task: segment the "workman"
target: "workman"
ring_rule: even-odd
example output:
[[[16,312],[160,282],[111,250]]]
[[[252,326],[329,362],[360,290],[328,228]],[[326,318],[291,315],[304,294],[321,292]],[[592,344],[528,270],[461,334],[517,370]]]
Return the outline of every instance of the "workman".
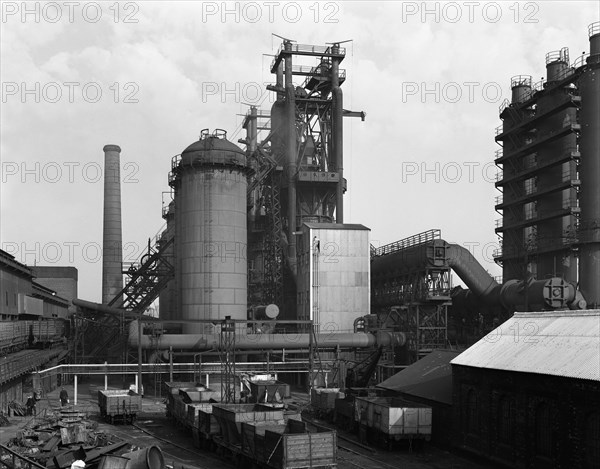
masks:
[[[60,402],[62,407],[68,404],[69,402],[68,393],[64,387],[62,387],[62,388],[59,395]]]

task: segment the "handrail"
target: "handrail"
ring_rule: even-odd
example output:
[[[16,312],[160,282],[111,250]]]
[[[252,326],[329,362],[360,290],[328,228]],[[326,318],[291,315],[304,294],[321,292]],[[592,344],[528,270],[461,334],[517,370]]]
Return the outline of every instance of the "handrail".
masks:
[[[423,232],[377,248],[374,251],[374,256],[379,256],[388,254],[417,245],[441,238],[441,230],[437,229],[431,229]]]
[[[58,374],[69,375],[137,375],[139,363],[126,363],[124,364],[62,364],[36,372],[41,378]],[[191,373],[200,371],[204,374],[222,374],[223,370],[220,362],[203,362],[201,364],[193,363],[141,363],[142,374],[170,373]],[[307,370],[310,364],[308,359],[290,360],[274,362],[236,362],[236,371],[253,371],[294,372]],[[323,364],[329,368],[333,368],[334,360],[323,360]]]

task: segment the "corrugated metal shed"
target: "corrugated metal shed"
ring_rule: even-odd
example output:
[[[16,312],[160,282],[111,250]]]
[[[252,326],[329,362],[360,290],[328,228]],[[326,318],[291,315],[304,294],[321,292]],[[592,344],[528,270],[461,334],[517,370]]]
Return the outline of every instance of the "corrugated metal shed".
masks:
[[[378,387],[418,397],[451,405],[452,403],[452,372],[450,362],[460,353],[455,351],[436,350],[426,356],[390,378],[377,385]]]
[[[582,311],[539,312],[518,313],[450,362],[455,365],[551,375],[600,381],[600,310],[586,310]]]

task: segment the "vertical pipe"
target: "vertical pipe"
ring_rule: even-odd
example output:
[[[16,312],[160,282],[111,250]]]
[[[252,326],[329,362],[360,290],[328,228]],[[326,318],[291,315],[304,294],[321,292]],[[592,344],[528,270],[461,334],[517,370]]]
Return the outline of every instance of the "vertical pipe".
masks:
[[[105,362],[105,367],[104,384],[104,390],[107,390],[108,388],[108,381],[107,364],[108,364],[106,360]]]
[[[336,189],[336,222],[340,224],[344,222],[343,191],[344,193],[343,164],[343,93],[339,83],[339,63],[340,61],[338,57],[332,57],[332,75],[331,79],[332,83],[332,105],[333,155],[339,178]],[[339,54],[339,44],[334,44],[331,49],[333,54]]]
[[[138,346],[138,369],[136,377],[136,392],[141,395],[143,395],[138,386],[138,382],[141,387],[142,383],[142,348],[140,343]],[[141,342],[141,339],[143,324],[141,321],[141,313],[140,318],[138,326],[138,338]]]
[[[122,272],[122,240],[121,207],[120,166],[120,156],[121,148],[116,145],[106,145],[103,149],[105,154],[104,165],[104,200],[103,223],[103,252],[102,275],[102,303],[107,304],[123,289]],[[121,306],[120,301],[114,306]]]
[[[257,146],[257,106],[251,106],[250,111],[250,119],[248,123],[248,131],[247,129],[248,137],[248,149],[252,154],[256,150]]]
[[[600,23],[594,23],[590,28],[590,54],[587,60],[586,68],[578,83],[581,96],[581,105],[580,116],[581,128],[580,145],[581,159],[580,178],[581,182],[580,195],[580,205],[581,209],[579,239],[581,245],[580,252],[580,264],[579,279],[581,292],[586,299],[589,308],[600,308]]]
[[[292,56],[291,52],[292,44],[288,41],[284,41],[284,50],[288,52],[285,56],[284,61],[285,65],[284,69],[286,101],[286,110],[285,114],[287,134],[286,150],[287,156],[288,210],[288,256],[290,268],[295,275],[296,272],[296,236],[295,234],[297,221],[296,208],[296,173],[297,169],[296,162],[297,153],[296,144],[295,91],[293,82],[292,67]]]
[[[74,376],[74,405],[77,405],[78,399],[78,377],[76,373]]]
[[[172,382],[173,380],[173,349],[171,345],[169,348],[169,381]]]
[[[251,106],[248,121],[246,128],[247,156],[250,157],[256,151],[257,145],[257,110],[256,106]],[[256,218],[260,211],[260,202],[259,198],[260,192],[257,186],[252,192],[250,197],[251,205],[251,209],[248,215],[249,228],[253,230]],[[250,161],[249,157],[248,161]]]

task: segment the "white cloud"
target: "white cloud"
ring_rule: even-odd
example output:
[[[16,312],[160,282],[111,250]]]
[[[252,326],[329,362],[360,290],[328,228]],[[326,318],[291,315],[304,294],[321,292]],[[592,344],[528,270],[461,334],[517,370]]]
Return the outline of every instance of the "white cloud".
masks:
[[[265,8],[261,20],[253,24],[247,15],[211,15],[202,17],[202,7],[212,7],[212,2],[132,2],[139,10],[120,8],[117,23],[110,3],[103,4],[102,17],[96,24],[77,17],[73,23],[6,21],[2,26],[2,82],[80,83],[73,98],[51,103],[40,93],[41,102],[36,103],[32,95],[3,96],[1,162],[17,165],[18,172],[2,184],[2,242],[13,242],[31,251],[21,260],[33,264],[33,256],[44,257],[37,244],[80,242],[76,265],[80,270],[80,297],[98,301],[100,296],[100,264],[88,249],[101,241],[102,187],[91,171],[103,162],[102,146],[110,142],[122,146],[123,173],[135,180],[122,186],[124,240],[142,248],[164,222],[160,216],[162,192],[169,190],[167,179],[171,158],[196,139],[201,128],[225,127],[234,141],[244,133],[235,134],[246,108],[243,103],[254,85],[274,81],[267,67],[280,42],[273,32],[310,45],[351,38],[343,65],[349,77],[344,85],[345,108],[367,111],[367,121],[346,120],[347,220],[371,227],[373,239],[386,243],[431,228],[440,228],[447,239],[495,244],[493,198],[497,191],[480,173],[472,183],[431,182],[432,176],[415,175],[402,182],[407,163],[436,165],[493,162],[494,128],[499,125],[498,102],[490,102],[479,92],[484,83],[495,82],[502,87],[503,97],[509,95],[510,76],[529,73],[536,79],[544,74],[544,53],[569,45],[572,59],[587,49],[587,25],[598,18],[596,2],[541,2],[533,23],[524,23],[525,4],[521,4],[519,23],[514,21],[512,3],[502,3],[502,21],[425,21],[402,10],[414,2],[387,2],[301,3],[301,21],[286,22],[281,10],[275,10],[272,23]],[[458,83],[464,96],[466,81],[480,84],[473,102],[465,98],[453,104],[426,94],[403,95],[403,84],[415,83],[420,87]],[[102,98],[93,103],[95,86],[88,86],[89,95],[82,95],[83,86],[93,83],[101,87]],[[56,183],[48,182],[55,164],[64,171]],[[40,166],[41,181],[22,172]],[[68,169],[73,169],[73,182],[66,181]],[[228,3],[230,9],[244,5]]]

